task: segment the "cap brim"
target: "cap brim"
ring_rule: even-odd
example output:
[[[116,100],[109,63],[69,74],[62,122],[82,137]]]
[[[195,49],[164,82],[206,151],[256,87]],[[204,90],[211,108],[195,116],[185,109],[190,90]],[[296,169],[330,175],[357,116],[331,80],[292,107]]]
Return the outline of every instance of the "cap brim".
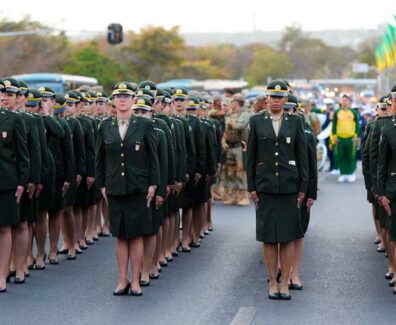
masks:
[[[36,100],[38,101],[27,101],[25,102],[25,106],[30,107],[34,107],[39,105],[40,101],[41,100]]]
[[[267,91],[267,95],[269,96],[276,97],[286,97],[288,96],[288,92],[287,91],[283,92],[275,91]]]

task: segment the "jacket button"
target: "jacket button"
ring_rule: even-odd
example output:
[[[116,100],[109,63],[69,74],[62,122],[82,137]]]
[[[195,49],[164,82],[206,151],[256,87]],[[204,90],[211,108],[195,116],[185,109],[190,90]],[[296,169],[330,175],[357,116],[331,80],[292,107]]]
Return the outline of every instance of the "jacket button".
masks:
[[[121,157],[124,157],[124,153],[121,153]]]
[[[275,176],[279,176],[279,172],[277,172],[276,171]]]
[[[275,156],[278,156],[280,154],[277,152],[275,152]]]
[[[124,145],[122,142],[120,146],[123,147]]]
[[[279,162],[275,162],[275,166],[278,166],[279,164]]]
[[[125,173],[123,172],[122,171],[121,176],[125,176]]]
[[[121,163],[121,166],[125,166],[125,164],[123,163]]]
[[[274,144],[277,146],[280,144],[277,142]]]

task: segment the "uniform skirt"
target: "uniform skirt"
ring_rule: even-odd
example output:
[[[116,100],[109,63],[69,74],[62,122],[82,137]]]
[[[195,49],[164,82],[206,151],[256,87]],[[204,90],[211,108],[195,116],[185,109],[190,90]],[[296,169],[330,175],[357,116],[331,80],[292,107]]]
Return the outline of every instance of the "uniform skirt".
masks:
[[[194,204],[196,205],[200,205],[206,202],[207,201],[206,198],[207,194],[206,191],[207,183],[204,175],[198,182],[195,187],[196,187],[194,198]]]
[[[54,198],[54,202],[53,206],[49,209],[49,212],[54,213],[61,211],[65,206],[65,198],[63,195],[63,191],[62,191],[64,184],[64,179],[62,178],[57,178],[55,179]]]
[[[390,204],[391,210],[391,214],[390,218],[388,215],[387,217],[389,221],[388,223],[389,227],[388,226],[389,232],[389,237],[390,241],[395,242],[396,242],[396,201],[394,201],[392,200]],[[386,216],[386,213],[385,214]]]
[[[196,187],[194,178],[195,177],[190,175],[189,181],[186,183],[180,194],[181,196],[181,208],[187,209],[192,208],[194,203],[196,202],[195,195],[196,191]]]
[[[122,239],[132,239],[141,236],[149,235],[153,233],[154,227],[152,208],[147,208],[146,194],[130,194],[126,195],[108,195],[109,212],[110,230],[113,236]]]
[[[384,228],[389,229],[390,219],[390,218],[386,213],[383,207],[377,202],[375,204],[375,217],[378,221],[379,220],[381,227]]]
[[[15,194],[16,190],[12,190],[10,191],[0,191],[0,206],[1,210],[0,217],[0,227],[16,225],[19,221],[19,206],[16,202],[16,199]]]
[[[367,201],[370,203],[375,203],[375,199],[373,195],[371,190],[367,190]]]
[[[39,201],[38,208],[39,211],[46,211],[50,210],[53,206],[55,197],[55,176],[54,175],[47,177],[47,178],[43,183],[43,190],[40,194],[38,200]]]
[[[74,206],[75,204],[75,198],[77,190],[77,185],[75,181],[73,181],[70,185],[70,186],[64,198],[65,204],[65,206]]]
[[[33,201],[33,199],[29,199],[29,193],[25,192],[27,191],[25,190],[22,196],[20,203],[20,212],[19,221],[22,222],[29,221],[27,222],[31,223],[36,221],[33,208],[34,208]]]
[[[152,210],[153,228],[151,234],[157,234],[160,227],[163,223],[164,217],[164,211],[163,207],[161,207],[158,209],[155,208],[155,204],[153,207],[152,205]]]
[[[80,183],[80,186],[76,189],[75,202],[75,207],[80,208],[87,207],[88,205],[88,197],[87,178],[85,177],[83,177]]]
[[[310,217],[310,209],[307,208],[306,203],[305,201],[301,208],[301,225],[303,232],[304,236],[306,233],[309,225]]]
[[[300,218],[300,210],[297,206],[297,193],[281,195],[272,194],[258,193],[259,203],[258,210],[256,210],[256,239],[258,241],[270,244],[283,243],[289,242],[303,237],[303,231]]]

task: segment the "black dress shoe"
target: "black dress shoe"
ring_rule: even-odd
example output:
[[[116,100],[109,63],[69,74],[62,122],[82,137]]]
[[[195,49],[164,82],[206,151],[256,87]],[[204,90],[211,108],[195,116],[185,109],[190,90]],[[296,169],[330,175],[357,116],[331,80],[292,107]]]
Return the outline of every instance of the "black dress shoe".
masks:
[[[381,241],[380,239],[376,239],[374,242],[374,244],[378,245],[379,243],[380,245]]]
[[[163,267],[167,267],[168,265],[169,264],[165,261],[159,261],[160,266]]]
[[[0,288],[0,293],[6,293],[7,291],[7,287],[3,288]]]
[[[145,281],[144,280],[140,280],[139,282],[140,286],[144,287],[148,287],[150,286],[150,282],[149,280]]]
[[[389,284],[390,287],[395,287],[396,282],[390,281]]]
[[[135,291],[131,289],[130,294],[132,296],[142,296],[143,294],[143,292],[141,291]]]
[[[79,255],[82,254],[82,250],[81,249],[77,249],[75,250],[77,255],[78,253]]]
[[[115,296],[119,296],[128,295],[130,287],[130,286],[129,282],[126,287],[122,289],[117,289],[113,291],[113,295]]]
[[[214,230],[211,226],[209,229],[208,227],[208,231],[212,232]]]
[[[110,233],[102,233],[102,237],[109,237],[110,235]]]
[[[211,233],[208,231],[204,231],[204,235],[209,235]]]
[[[79,245],[80,249],[82,250],[86,250],[89,248],[87,246]]]
[[[187,247],[189,248],[183,247],[182,248],[182,252],[188,253],[191,252],[191,248]]]
[[[89,245],[94,245],[94,240],[86,240],[86,244]]]
[[[274,293],[270,293],[269,291],[268,296],[268,298],[272,300],[279,300],[280,298],[280,294],[278,292]]]
[[[393,278],[394,273],[388,272],[385,274],[385,279],[389,280]]]
[[[173,257],[178,257],[179,255],[177,251],[174,251],[171,253]]]
[[[25,277],[23,278],[17,278],[17,276],[14,280],[14,284],[24,284],[25,282]]]
[[[303,285],[300,283],[293,283],[291,280],[291,283],[289,285],[289,289],[294,290],[303,290]]]
[[[150,280],[151,279],[159,279],[160,275],[159,274],[149,273]]]
[[[25,277],[30,277],[30,273],[28,272],[24,272]]]
[[[291,294],[289,293],[279,293],[280,297],[280,300],[290,300],[291,298]]]
[[[76,255],[67,255],[67,260],[76,260]]]
[[[57,259],[53,259],[49,258],[49,263],[52,265],[58,265],[59,264],[59,260]]]
[[[93,237],[94,242],[95,241],[98,241],[100,239],[97,237]]]
[[[203,239],[205,238],[205,235],[201,234],[203,235],[200,235],[200,238]]]
[[[57,253],[61,255],[66,255],[68,253],[68,249],[61,249],[63,250],[58,250],[58,252]]]
[[[173,258],[168,256],[165,256],[165,260],[168,262],[172,262],[173,260]]]
[[[386,252],[385,251],[385,248],[383,247],[378,247],[377,250],[377,252],[382,253]]]
[[[199,248],[200,246],[200,244],[198,243],[192,243],[190,246],[194,248]]]
[[[33,263],[30,265],[28,265],[28,268],[27,266],[28,270],[33,270],[36,264],[36,259],[33,259]]]

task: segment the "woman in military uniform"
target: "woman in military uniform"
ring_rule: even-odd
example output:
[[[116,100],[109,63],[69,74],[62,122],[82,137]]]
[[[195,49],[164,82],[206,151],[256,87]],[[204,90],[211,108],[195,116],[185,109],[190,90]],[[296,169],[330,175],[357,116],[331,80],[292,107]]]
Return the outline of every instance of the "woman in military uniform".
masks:
[[[19,221],[19,204],[23,193],[29,182],[29,155],[26,143],[26,133],[22,116],[4,108],[0,106],[0,207],[2,211],[0,218],[0,292],[7,292],[6,280],[8,275],[11,255],[12,241],[11,227],[17,225]],[[18,88],[9,81],[6,84],[0,83],[0,91],[3,89],[1,96],[8,96],[3,93],[8,87],[8,94],[12,88],[16,94]]]
[[[307,190],[308,174],[307,151],[303,123],[300,117],[285,113],[283,109],[288,97],[288,87],[283,81],[275,80],[267,85],[268,105],[268,111],[252,116],[249,123],[250,129],[247,146],[247,176],[249,192],[256,205],[256,236],[257,240],[264,243],[264,258],[269,278],[269,299],[291,299],[288,287],[291,266],[293,261],[294,251],[293,241],[304,236],[300,220],[300,208]],[[276,276],[279,257],[282,270],[281,282],[279,288],[276,281]]]
[[[117,117],[106,118],[101,122],[98,132],[96,167],[97,181],[103,196],[108,203],[111,233],[117,238],[116,245],[116,251],[119,273],[118,285],[113,293],[115,295],[126,295],[131,288],[131,295],[142,296],[139,280],[143,258],[143,236],[150,234],[153,228],[153,220],[151,207],[159,180],[159,166],[156,148],[155,132],[151,120],[132,116],[131,108],[134,103],[132,86],[125,82],[119,82],[113,88],[114,103],[117,107]],[[132,276],[132,282],[128,281],[128,260],[131,260]]]

